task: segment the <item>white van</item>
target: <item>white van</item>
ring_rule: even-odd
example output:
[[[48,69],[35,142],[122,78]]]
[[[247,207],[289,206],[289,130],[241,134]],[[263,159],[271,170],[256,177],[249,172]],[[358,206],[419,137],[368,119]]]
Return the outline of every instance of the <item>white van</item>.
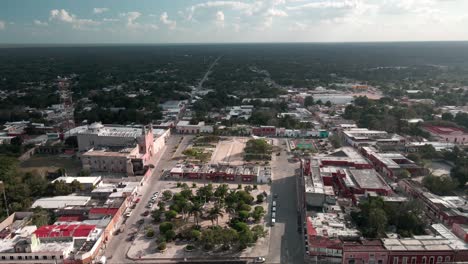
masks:
[[[276,201],[273,201],[272,204],[272,206],[276,207]]]
[[[276,212],[276,207],[274,205],[272,208],[272,212]]]
[[[276,222],[276,219],[274,218],[272,218],[271,222],[271,226],[274,226]]]

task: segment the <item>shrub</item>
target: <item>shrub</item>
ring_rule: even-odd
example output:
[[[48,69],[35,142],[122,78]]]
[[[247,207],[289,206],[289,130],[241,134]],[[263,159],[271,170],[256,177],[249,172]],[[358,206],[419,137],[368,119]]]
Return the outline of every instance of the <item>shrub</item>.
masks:
[[[242,189],[242,184],[238,184],[237,190],[238,189]]]
[[[186,250],[191,250],[195,249],[195,246],[191,244],[190,244],[186,246]]]
[[[248,211],[240,211],[239,210],[238,215],[241,221],[246,221],[249,217],[250,215]]]
[[[197,188],[197,184],[196,183],[192,183],[192,188]]]
[[[158,246],[158,250],[162,251],[166,249],[167,247],[166,242],[161,242]]]
[[[149,228],[146,232],[146,237],[149,237],[150,238],[154,236],[155,234],[153,229],[151,228]]]
[[[176,234],[174,230],[168,230],[165,234],[166,241],[172,241],[176,236]]]
[[[165,234],[168,231],[173,229],[173,224],[170,222],[164,222],[160,224],[159,229],[159,230],[161,234]]]
[[[263,194],[259,194],[255,197],[257,197],[257,203],[262,203],[264,201],[264,197]]]
[[[191,230],[190,235],[191,238],[197,240],[199,240],[201,236],[201,232],[197,230]]]
[[[245,211],[250,212],[251,210],[251,206],[247,204],[242,204],[239,208],[240,211]]]
[[[172,197],[172,192],[169,190],[167,190],[162,193],[163,195],[163,199],[166,200],[170,200]]]
[[[179,182],[177,182],[176,186],[177,188],[181,187],[181,183]]]
[[[167,221],[169,221],[173,219],[177,216],[177,212],[173,210],[169,210],[171,211],[166,211],[165,213],[165,217]]]
[[[256,190],[258,189],[258,187],[255,183],[255,185],[253,185],[253,189]]]

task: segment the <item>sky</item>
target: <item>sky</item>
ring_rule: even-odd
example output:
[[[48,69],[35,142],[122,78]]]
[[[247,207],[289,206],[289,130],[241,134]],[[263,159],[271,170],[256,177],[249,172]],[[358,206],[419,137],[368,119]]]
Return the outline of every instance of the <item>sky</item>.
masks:
[[[356,42],[379,41],[435,41],[468,40],[468,0],[238,0],[234,1],[184,0],[0,0],[0,43],[38,44],[57,43],[216,43],[251,42]]]

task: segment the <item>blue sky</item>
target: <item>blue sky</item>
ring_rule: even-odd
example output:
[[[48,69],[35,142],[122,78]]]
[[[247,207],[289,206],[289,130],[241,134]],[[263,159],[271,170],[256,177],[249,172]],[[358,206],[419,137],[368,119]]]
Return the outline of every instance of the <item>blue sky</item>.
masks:
[[[359,41],[415,41],[438,40],[468,40],[468,0],[238,0],[234,1],[184,0],[0,0],[0,43],[195,43],[218,42],[336,42]]]

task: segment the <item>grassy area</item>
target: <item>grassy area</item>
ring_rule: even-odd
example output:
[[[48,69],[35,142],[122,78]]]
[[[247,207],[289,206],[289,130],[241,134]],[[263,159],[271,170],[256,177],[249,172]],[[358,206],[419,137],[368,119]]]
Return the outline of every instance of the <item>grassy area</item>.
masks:
[[[81,170],[81,165],[80,161],[75,158],[63,158],[58,156],[50,155],[34,155],[29,159],[23,162],[19,165],[21,171],[27,172],[30,171],[38,171],[41,175],[45,175],[48,171],[49,172],[55,171],[60,168],[64,168],[69,175],[77,175]]]

